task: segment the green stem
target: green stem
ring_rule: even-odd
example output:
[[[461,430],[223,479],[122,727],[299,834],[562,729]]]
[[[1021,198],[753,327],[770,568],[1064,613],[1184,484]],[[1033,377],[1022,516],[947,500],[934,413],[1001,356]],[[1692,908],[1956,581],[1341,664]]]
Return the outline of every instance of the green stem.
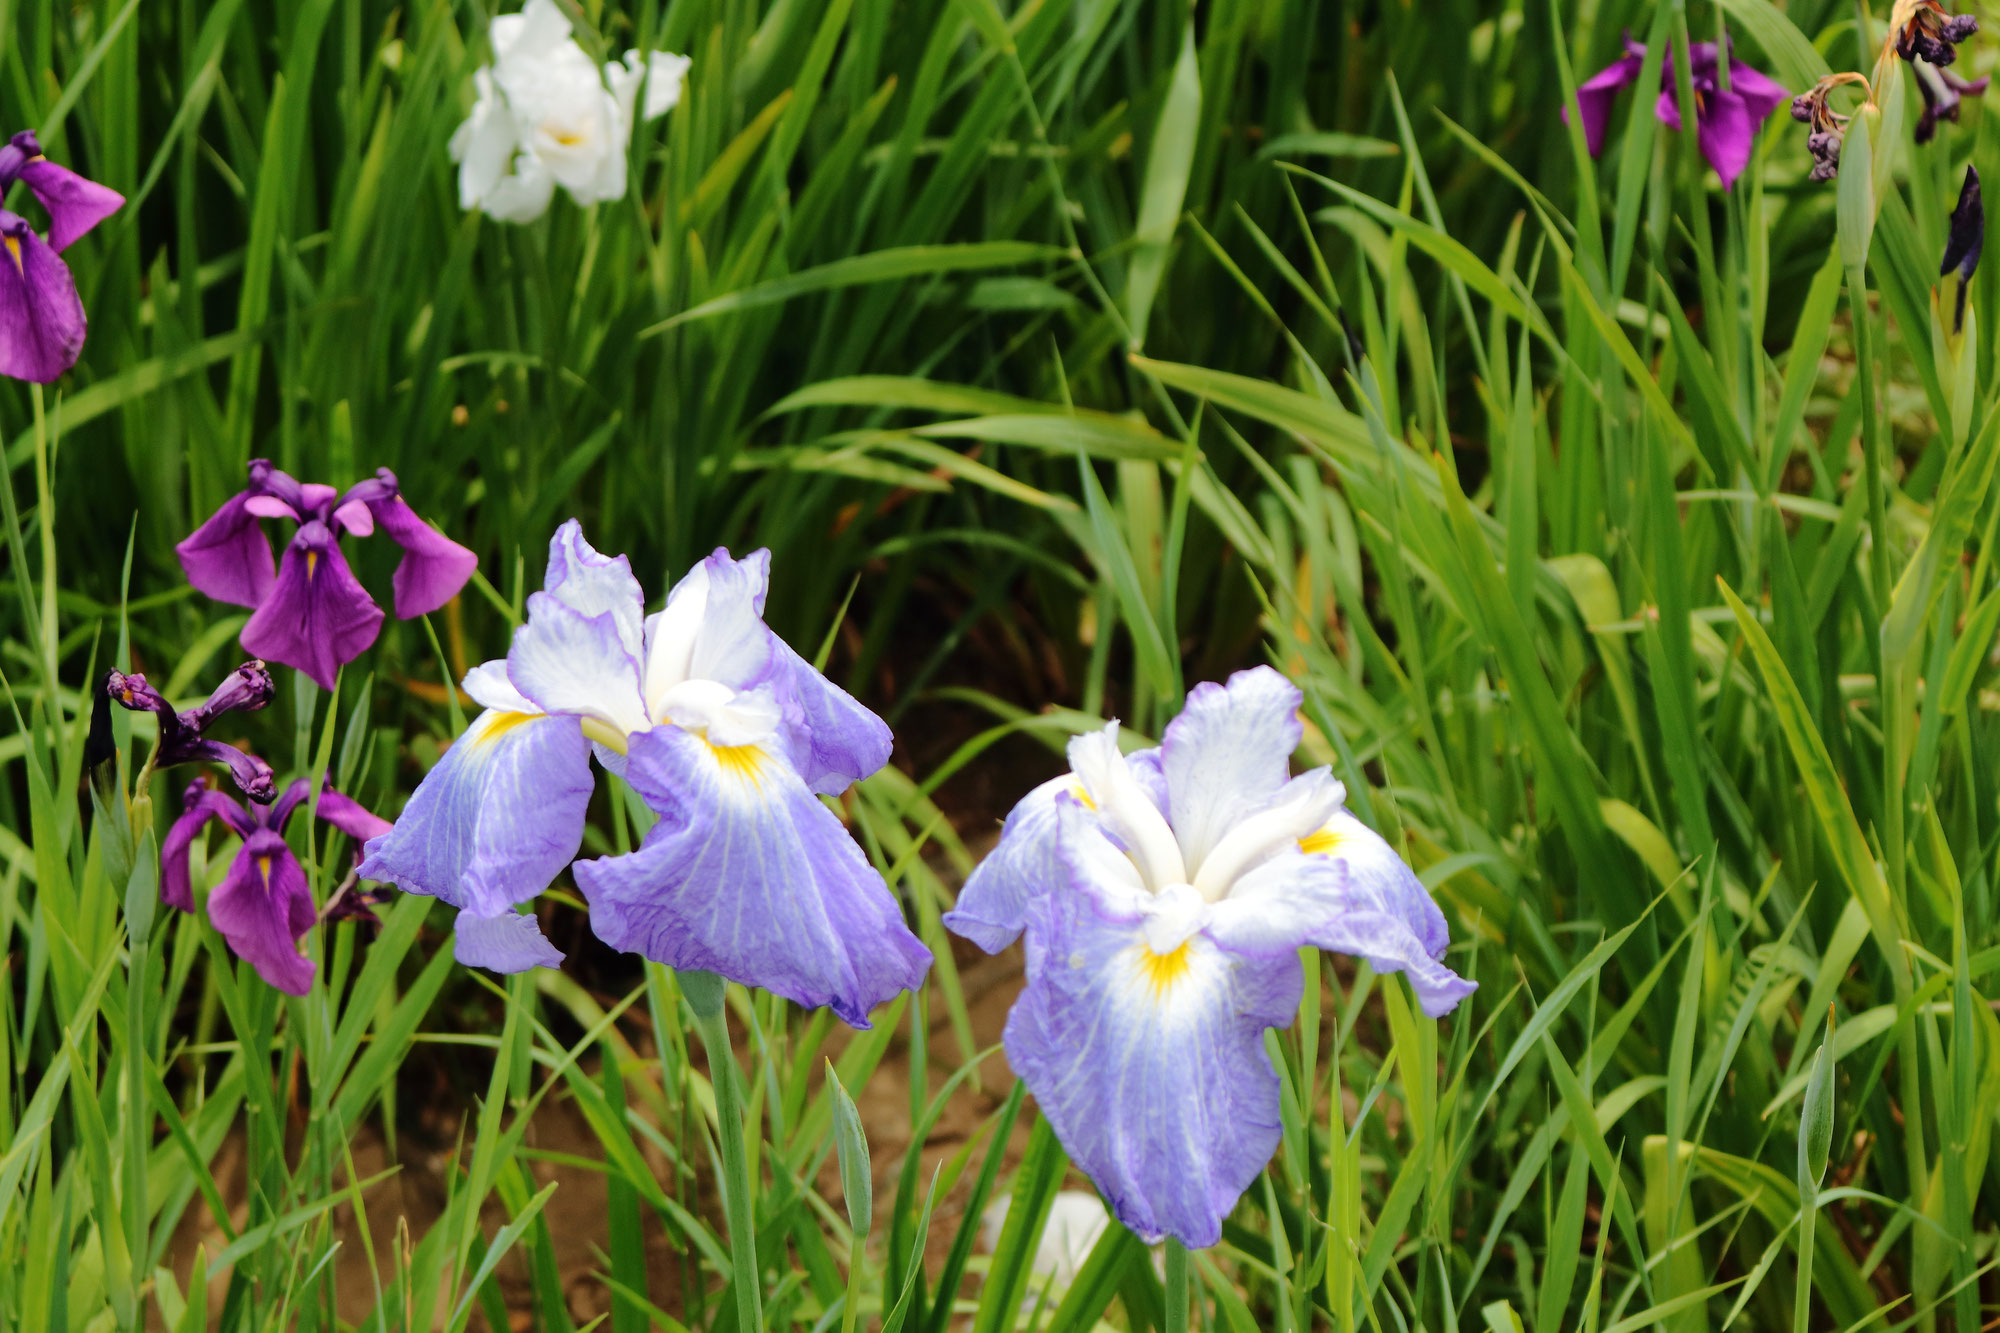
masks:
[[[1886,474],[1891,463],[1880,427],[1875,396],[1873,356],[1873,317],[1868,306],[1865,282],[1860,270],[1850,270],[1848,277],[1849,297],[1856,347],[1857,390],[1860,394],[1865,478],[1871,536],[1870,579],[1879,611],[1886,617],[1893,591],[1890,558],[1890,536],[1886,515]],[[1890,661],[1878,626],[1878,693],[1883,741],[1883,854],[1889,887],[1899,900],[1904,887],[1904,852],[1901,748],[1902,718],[1898,688],[1899,664]]]
[[[42,564],[41,629],[47,697],[50,702],[52,726],[60,725],[54,712],[57,686],[58,651],[56,591],[57,587],[56,562],[55,515],[51,464],[42,386],[31,383],[34,424],[34,456],[38,502],[38,522]]]
[[[735,1060],[724,1014],[725,982],[710,972],[686,971],[677,973],[682,991],[693,1013],[707,1058],[716,1104],[724,1177],[721,1183],[730,1243],[730,1264],[737,1314],[736,1327],[744,1333],[763,1328],[753,1213],[754,1196],[749,1172]]]
[[[1165,1333],[1187,1333],[1189,1326],[1189,1290],[1188,1253],[1181,1241],[1169,1236],[1165,1243]]]

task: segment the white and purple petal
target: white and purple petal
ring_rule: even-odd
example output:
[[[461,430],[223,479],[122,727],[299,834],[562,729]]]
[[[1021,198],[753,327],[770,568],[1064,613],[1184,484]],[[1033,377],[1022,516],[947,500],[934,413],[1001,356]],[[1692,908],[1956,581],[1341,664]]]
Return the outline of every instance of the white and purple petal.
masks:
[[[1010,1065],[1025,1082],[1071,1158],[1092,1180],[1123,1223],[1149,1241],[1168,1234],[1195,1248],[1217,1242],[1223,1219],[1267,1164],[1280,1141],[1279,1082],[1263,1048],[1263,1030],[1289,1021],[1297,1009],[1302,977],[1295,957],[1243,962],[1198,932],[1163,955],[1148,942],[1144,911],[1108,910],[1096,892],[1044,894],[1029,909],[1027,984],[1010,1015],[1004,1038]]]
[[[596,551],[583,537],[578,520],[570,519],[558,528],[551,539],[542,592],[575,610],[586,620],[609,614],[615,623],[621,648],[636,662],[643,659],[643,590],[631,570],[629,559],[623,555],[608,557]]]
[[[808,1007],[826,1006],[853,1026],[866,1027],[872,1007],[921,983],[932,956],[907,928],[895,898],[834,814],[806,787],[781,754],[756,745],[719,749],[679,727],[663,726],[634,737],[627,758],[627,780],[661,817],[633,854],[579,862],[573,872],[590,905],[592,929],[604,942],[679,969],[702,969],[778,994]]]
[[[483,915],[470,910],[461,910],[455,919],[454,956],[459,963],[506,974],[521,972],[536,967],[559,967],[565,956],[544,937],[534,913],[516,913],[510,908],[493,915]]]
[[[1083,792],[1073,775],[1066,774],[1035,787],[1007,816],[997,843],[975,868],[959,892],[954,909],[943,916],[943,925],[992,954],[1012,943],[1024,927],[1030,902],[1048,890],[1059,874],[1056,846],[1059,798],[1065,793],[1078,800]]]
[[[528,598],[528,622],[516,630],[507,660],[508,679],[516,690],[543,711],[594,719],[627,734],[642,731],[652,724],[640,691],[640,661],[629,646],[616,609],[610,607],[588,614],[557,594],[539,591]]]
[[[1196,874],[1221,839],[1251,814],[1267,806],[1289,779],[1289,759],[1303,737],[1298,712],[1304,697],[1295,685],[1268,665],[1232,674],[1225,686],[1206,681],[1189,692],[1182,712],[1165,728],[1160,757],[1169,797],[1168,815],[1188,868]]]
[[[423,780],[390,831],[366,843],[360,876],[435,897],[481,917],[495,917],[542,892],[577,854],[593,785],[589,767],[589,747],[577,718],[497,711],[483,712]]]

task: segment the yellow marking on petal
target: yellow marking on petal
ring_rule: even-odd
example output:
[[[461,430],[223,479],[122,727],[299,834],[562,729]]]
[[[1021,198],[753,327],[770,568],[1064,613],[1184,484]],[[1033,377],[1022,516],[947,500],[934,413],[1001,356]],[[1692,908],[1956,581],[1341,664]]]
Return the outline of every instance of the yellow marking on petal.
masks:
[[[13,236],[0,237],[0,243],[4,243],[5,247],[19,272],[23,270],[23,262],[21,254],[21,248],[19,240]]]
[[[1348,834],[1330,824],[1300,840],[1299,845],[1301,851],[1307,854],[1329,854],[1338,851],[1349,838]]]
[[[1160,954],[1143,945],[1137,949],[1137,965],[1142,977],[1150,986],[1153,1000],[1157,1003],[1163,1000],[1172,988],[1190,969],[1190,941],[1185,941],[1171,952]]]
[[[1070,794],[1087,809],[1095,811],[1096,806],[1081,783],[1071,783]]]
[[[757,745],[718,746],[710,745],[711,752],[724,774],[755,786],[761,785],[764,755]]]
[[[259,874],[265,890],[269,891],[271,858],[267,856],[261,856],[255,859]]]
[[[308,582],[314,577],[318,559],[317,551],[307,550],[306,555],[306,578]]]
[[[545,715],[510,711],[505,711],[492,714],[492,721],[476,738],[476,743],[482,746],[489,745],[496,742],[507,733],[524,724],[535,720]]]

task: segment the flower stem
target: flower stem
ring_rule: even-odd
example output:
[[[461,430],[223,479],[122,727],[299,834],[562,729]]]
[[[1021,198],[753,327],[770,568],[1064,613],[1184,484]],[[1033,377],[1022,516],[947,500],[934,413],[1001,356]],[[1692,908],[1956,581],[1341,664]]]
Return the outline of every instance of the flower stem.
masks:
[[[739,1331],[763,1329],[753,1210],[754,1199],[745,1142],[735,1060],[724,1013],[725,981],[714,973],[698,971],[677,972],[681,990],[692,1010],[707,1058],[715,1099],[723,1167],[722,1190],[729,1236],[730,1264]]]
[[[38,521],[43,585],[41,601],[41,634],[48,696],[52,708],[57,686],[58,642],[55,518],[52,471],[42,385],[30,384],[34,423],[34,457],[38,499]],[[52,716],[51,726],[58,725]]]
[[[1165,1333],[1187,1333],[1189,1325],[1189,1281],[1187,1248],[1177,1239],[1169,1236],[1165,1242]]]

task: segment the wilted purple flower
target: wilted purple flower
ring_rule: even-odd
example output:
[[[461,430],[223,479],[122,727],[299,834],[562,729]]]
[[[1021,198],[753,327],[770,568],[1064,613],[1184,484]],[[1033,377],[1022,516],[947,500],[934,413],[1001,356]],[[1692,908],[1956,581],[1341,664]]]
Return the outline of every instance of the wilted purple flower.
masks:
[[[0,375],[42,383],[54,382],[78,360],[86,335],[86,317],[71,274],[57,254],[124,204],[123,196],[46,159],[33,131],[21,131],[0,150],[0,195],[17,180],[24,181],[50,215],[49,237],[45,243],[21,216],[0,207],[0,243],[9,262],[0,262]]]
[[[1853,72],[1840,72],[1824,77],[1812,87],[1791,99],[1790,114],[1794,120],[1809,126],[1808,149],[1815,163],[1808,179],[1817,183],[1832,180],[1837,175],[1844,139],[1851,117],[1835,113],[1830,100],[1834,88],[1856,84],[1867,101],[1872,102],[1872,90],[1864,76]]]
[[[211,819],[219,819],[243,841],[223,881],[207,896],[207,917],[237,955],[249,961],[268,984],[289,994],[303,995],[309,990],[316,966],[298,952],[297,942],[315,924],[317,914],[304,870],[282,836],[288,820],[310,794],[310,784],[303,778],[292,783],[276,803],[266,808],[248,808],[197,778],[184,793],[182,814],[170,827],[162,847],[161,899],[169,905],[191,914],[195,911],[189,867],[189,849]],[[392,827],[349,798],[331,789],[321,790],[316,816],[359,841],[379,836]]]
[[[1749,162],[1759,127],[1787,97],[1786,91],[1768,77],[1731,56],[1728,63],[1729,90],[1721,88],[1717,43],[1690,43],[1690,79],[1697,109],[1697,139],[1700,150],[1728,190]],[[1639,79],[1646,49],[1627,38],[1625,55],[1577,87],[1577,102],[1589,150],[1593,156],[1601,152],[1616,94]],[[1678,131],[1682,126],[1672,54],[1670,49],[1661,60],[1661,88],[1655,104],[1656,119]]]
[[[1891,23],[1897,25],[1895,43],[1898,54],[1913,62],[1920,60],[1941,68],[1955,62],[1957,46],[1979,30],[1976,16],[1968,14],[1953,15],[1937,0],[1899,0],[1892,12]]]
[[[574,866],[598,938],[676,968],[707,970],[834,1013],[861,1028],[872,1006],[921,982],[931,956],[907,928],[894,896],[820,796],[840,793],[887,762],[892,738],[882,721],[820,675],[762,623],[769,558],[762,550],[739,562],[720,549],[682,578],[661,612],[645,617],[642,591],[625,557],[606,558],[587,545],[572,519],[552,539],[543,592],[534,594],[506,659],[477,666],[463,684],[485,710],[418,787],[391,834],[367,844],[362,876],[441,898],[459,908],[455,954],[462,962],[512,972],[562,959],[516,904],[539,894],[577,854],[592,788],[590,753],[623,777],[659,816],[638,851]]]
[[[1943,120],[1958,122],[1963,97],[1983,94],[1990,82],[1990,75],[1971,80],[1963,79],[1947,68],[1940,68],[1920,59],[1911,59],[1910,64],[1925,105],[1913,133],[1914,140],[1920,144],[1934,139],[1938,123]]]
[[[128,710],[152,712],[158,720],[158,738],[148,766],[156,770],[187,763],[209,762],[227,766],[236,785],[254,801],[267,805],[276,797],[273,772],[264,761],[227,744],[204,738],[203,734],[223,713],[262,710],[275,694],[273,681],[263,662],[254,660],[236,668],[200,707],[178,712],[142,675],[110,671],[104,679],[101,700],[117,703]]]
[[[1032,791],[1009,815],[997,846],[968,881],[945,924],[991,953],[1026,934],[1027,982],[1005,1027],[1005,1049],[1070,1156],[1093,1179],[1123,1223],[1145,1238],[1172,1235],[1191,1247],[1215,1244],[1224,1218],[1268,1162],[1280,1141],[1279,1081],[1264,1051],[1263,1032],[1291,1021],[1301,998],[1300,946],[1313,946],[1367,958],[1378,972],[1404,970],[1426,1015],[1443,1015],[1475,988],[1440,963],[1448,941],[1446,922],[1419,881],[1388,845],[1343,808],[1345,789],[1324,767],[1292,779],[1287,762],[1301,740],[1300,692],[1274,669],[1263,667],[1195,688],[1158,748],[1121,755],[1116,722],[1069,744],[1071,772]]]
[[[326,484],[301,483],[260,458],[249,465],[249,484],[175,548],[190,584],[213,599],[255,609],[240,638],[245,649],[261,657],[300,669],[326,689],[333,689],[339,668],[365,651],[376,639],[383,613],[351,571],[338,546],[341,535],[368,536],[379,526],[405,550],[393,579],[396,615],[407,620],[438,609],[459,592],[477,566],[477,556],[427,525],[401,498],[395,476],[386,468],[342,494]],[[299,525],[275,570],[270,546],[258,520],[287,519]]]

